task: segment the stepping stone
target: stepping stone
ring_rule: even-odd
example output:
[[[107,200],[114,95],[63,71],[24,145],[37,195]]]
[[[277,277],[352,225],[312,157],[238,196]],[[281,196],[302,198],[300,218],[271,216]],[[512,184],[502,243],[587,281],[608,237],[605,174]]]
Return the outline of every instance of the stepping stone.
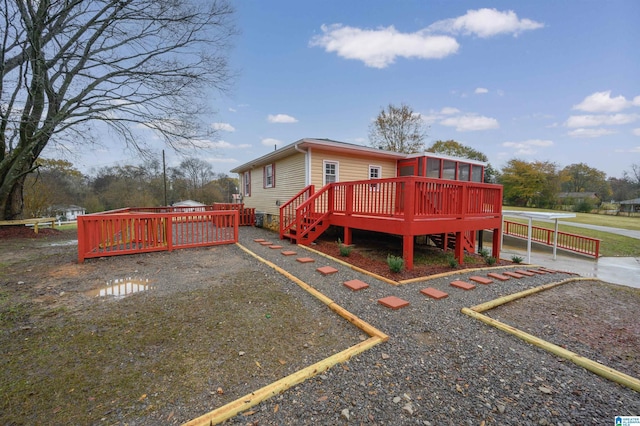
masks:
[[[539,268],[541,271],[552,274],[553,273],[561,272],[559,271],[550,269],[543,267]]]
[[[263,242],[267,240],[263,239],[259,238],[261,239],[255,239],[252,241],[257,242]]]
[[[281,245],[272,245],[268,247],[271,249],[281,249],[284,247]]]
[[[471,290],[475,288],[475,285],[459,280],[457,280],[450,283],[451,286],[459,288],[465,290]]]
[[[370,286],[366,283],[360,280],[355,279],[353,280],[347,281],[343,283],[344,285],[345,286],[349,288],[353,291],[357,291],[365,289],[369,287]]]
[[[421,293],[427,296],[437,300],[442,299],[448,297],[448,294],[444,292],[434,288],[429,287],[424,289],[420,290]]]
[[[535,273],[523,270],[516,270],[515,272],[522,275],[530,277],[536,275]]]
[[[311,263],[316,261],[312,258],[308,257],[303,257],[301,258],[297,258],[296,260],[301,263]]]
[[[516,279],[524,278],[525,275],[510,271],[506,271],[502,273],[504,274],[503,275],[513,278],[518,278]]]
[[[286,251],[282,251],[281,254],[287,256],[295,255],[298,254],[294,251],[288,250],[284,250]]]
[[[499,273],[488,273],[487,276],[502,281],[506,281],[510,279],[509,277]]]
[[[320,267],[315,270],[321,273],[321,274],[325,276],[328,275],[335,273],[339,272],[338,271],[337,269],[330,266],[323,266],[325,267]]]
[[[472,276],[468,279],[470,280],[480,284],[484,284],[487,285],[494,282],[493,281],[493,280],[483,277],[479,276]]]
[[[396,310],[404,307],[409,306],[409,302],[405,300],[399,298],[395,296],[389,296],[378,300],[378,303],[393,310]]]
[[[528,270],[528,271],[536,274],[540,274],[543,275],[548,273],[541,270],[529,269]]]
[[[263,241],[259,243],[264,246],[273,245],[273,242],[267,241]]]

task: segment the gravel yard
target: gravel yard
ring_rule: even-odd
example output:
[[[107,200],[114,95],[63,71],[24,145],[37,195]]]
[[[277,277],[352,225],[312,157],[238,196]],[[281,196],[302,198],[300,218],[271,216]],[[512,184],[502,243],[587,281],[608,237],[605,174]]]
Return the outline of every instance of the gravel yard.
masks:
[[[70,318],[98,318],[113,308],[122,314],[132,310],[154,309],[157,325],[170,321],[187,322],[188,326],[150,344],[140,344],[146,358],[171,354],[161,347],[185,332],[191,343],[170,349],[183,352],[182,368],[157,374],[135,353],[117,361],[112,368],[143,370],[142,380],[146,385],[129,391],[112,389],[113,395],[102,397],[99,384],[89,381],[80,388],[55,391],[91,401],[90,412],[68,423],[145,425],[181,424],[367,338],[361,331],[331,312],[289,280],[234,246],[92,260],[82,265],[74,264],[75,246],[39,247],[28,257],[17,242],[0,241],[3,271],[0,275],[3,372],[1,378],[0,424],[59,423],[65,413],[76,415],[71,398],[56,399],[47,392],[25,385],[26,394],[20,395],[14,383],[38,376],[24,370],[23,377],[7,376],[8,367],[16,368],[10,359],[22,357],[19,342],[34,337],[45,322],[69,323]],[[463,271],[447,277],[395,287],[284,241],[284,249],[296,250],[299,256],[288,256],[252,241],[258,237],[277,241],[277,235],[259,228],[241,228],[240,244],[298,277],[352,313],[390,336],[389,340],[228,420],[225,424],[254,425],[416,424],[421,425],[586,425],[613,424],[614,415],[640,415],[639,394],[462,314],[460,310],[498,297],[570,277],[564,274],[551,274],[480,285],[470,292],[450,287],[449,282],[474,275]],[[564,285],[490,311],[486,314],[637,377],[640,331],[635,317],[640,303],[640,290],[606,284],[598,281],[583,281]],[[98,301],[85,295],[104,284],[105,279],[127,272],[153,278],[155,291],[114,301]],[[242,327],[220,328],[225,345],[211,345],[211,337],[223,319],[208,320],[224,308]],[[411,302],[409,307],[394,311],[377,304],[378,298],[396,296]],[[419,293],[427,286],[449,293],[447,298],[435,301]],[[354,278],[367,282],[371,287],[354,293],[341,284]],[[34,415],[19,417],[17,403],[38,408]],[[49,269],[34,271],[27,260],[40,259]],[[314,269],[329,265],[339,271],[324,277]],[[20,317],[16,305],[33,311],[29,317]],[[295,257],[314,257],[315,263],[300,264]],[[28,400],[51,398],[53,402],[38,404]],[[186,316],[181,311],[194,311],[198,315]],[[219,297],[230,291],[238,297]],[[188,393],[176,393],[175,388],[185,388]],[[161,317],[163,307],[172,315]],[[187,362],[191,353],[198,362]]]

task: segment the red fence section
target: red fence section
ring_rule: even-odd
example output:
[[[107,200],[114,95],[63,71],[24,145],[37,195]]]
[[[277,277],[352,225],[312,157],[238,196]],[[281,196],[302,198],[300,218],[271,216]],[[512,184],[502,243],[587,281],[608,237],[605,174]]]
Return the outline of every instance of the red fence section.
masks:
[[[557,247],[567,250],[597,258],[599,257],[599,248],[601,240],[584,236],[558,231]],[[554,230],[551,229],[532,226],[532,241],[542,243],[546,245],[553,246],[554,242]],[[528,238],[528,224],[513,222],[505,220],[504,222],[505,226],[503,231],[504,235],[509,235],[526,239]]]
[[[142,208],[117,210],[78,217],[78,261],[81,263],[87,258],[161,251],[170,251],[174,249],[236,243],[238,239],[238,229],[240,218],[238,210],[183,211],[190,208],[178,208],[163,207],[159,208]]]

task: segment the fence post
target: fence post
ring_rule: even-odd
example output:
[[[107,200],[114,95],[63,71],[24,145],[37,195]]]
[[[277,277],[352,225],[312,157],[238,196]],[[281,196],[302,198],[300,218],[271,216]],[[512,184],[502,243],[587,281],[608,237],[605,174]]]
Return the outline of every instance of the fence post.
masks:
[[[169,252],[171,252],[173,248],[173,231],[172,216],[170,212],[169,214],[165,216],[165,234],[167,242],[167,248]]]
[[[85,242],[86,234],[84,216],[77,216],[77,223],[78,227],[77,231],[78,239],[78,263],[83,263],[84,261],[85,247],[86,243]]]

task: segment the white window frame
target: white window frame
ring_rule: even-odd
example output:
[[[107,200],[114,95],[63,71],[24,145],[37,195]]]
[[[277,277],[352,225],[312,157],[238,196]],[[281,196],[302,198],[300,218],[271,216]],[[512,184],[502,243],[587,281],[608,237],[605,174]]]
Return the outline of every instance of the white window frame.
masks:
[[[382,167],[377,165],[369,165],[368,171],[368,175],[369,179],[381,179],[382,175]],[[379,191],[381,186],[377,183],[373,184],[370,184],[370,190],[373,191]],[[377,177],[372,176],[372,173],[375,169]]]
[[[274,183],[274,166],[273,164],[269,164],[264,166],[264,188],[272,188],[275,186]]]
[[[327,185],[327,165],[335,165],[335,178],[334,182],[339,182],[339,162],[337,161],[327,160],[323,160],[323,186]]]
[[[243,175],[243,188],[244,196],[251,196],[251,172],[249,171],[245,171]]]

